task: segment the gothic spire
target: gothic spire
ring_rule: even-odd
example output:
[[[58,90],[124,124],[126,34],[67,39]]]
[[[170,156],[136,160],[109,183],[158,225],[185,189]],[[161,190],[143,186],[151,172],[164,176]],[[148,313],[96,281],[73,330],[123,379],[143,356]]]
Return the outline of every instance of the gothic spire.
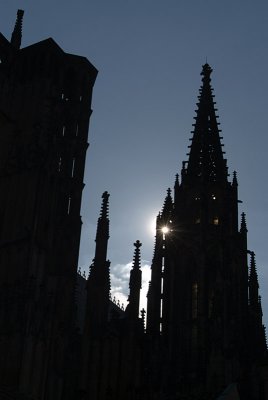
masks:
[[[165,199],[162,211],[162,215],[165,216],[169,213],[171,212],[173,205],[171,194],[171,190],[169,187],[167,190],[167,194]]]
[[[132,319],[135,319],[139,317],[139,308],[140,296],[140,292],[142,281],[142,273],[140,269],[141,265],[140,264],[140,248],[142,245],[138,239],[134,244],[135,248],[133,261],[133,265],[132,269],[130,273],[130,278],[129,285],[130,291],[128,299],[129,303],[126,310],[127,315]]]
[[[242,233],[246,233],[248,232],[247,227],[246,220],[246,216],[244,212],[241,215],[241,223],[240,232]]]
[[[214,99],[213,90],[210,83],[211,81],[210,76],[212,72],[212,68],[206,63],[203,67],[201,72],[202,78],[202,85],[200,91],[199,102],[197,103],[197,107],[194,128],[187,169],[187,173],[182,174],[188,178],[206,183],[211,182],[223,182],[227,180],[227,172],[226,161],[223,157],[222,145],[220,139],[221,139],[218,126],[215,104]]]
[[[233,173],[233,178],[232,185],[235,187],[239,186],[238,185],[237,177],[237,173],[235,170]]]
[[[96,241],[95,257],[91,266],[88,281],[88,291],[87,312],[87,316],[89,325],[94,326],[94,331],[98,332],[108,322],[108,315],[110,292],[110,261],[106,260],[109,235],[108,203],[109,195],[107,191],[102,194],[102,203],[100,215],[97,226]]]
[[[22,24],[24,12],[24,10],[19,9],[17,12],[17,16],[13,32],[12,31],[11,41],[10,41],[14,48],[15,48],[18,50],[20,49],[22,36]]]
[[[105,286],[106,293],[108,296],[110,289],[110,274],[109,270],[110,262],[106,260],[107,256],[108,243],[109,235],[109,221],[108,214],[109,204],[108,202],[109,198],[109,194],[106,190],[102,196],[102,204],[97,226],[97,230],[95,242],[96,242],[95,255],[93,262],[90,269],[90,278],[94,280],[97,285]]]
[[[95,258],[95,262],[101,262],[106,260],[108,244],[109,234],[109,220],[108,216],[109,206],[109,194],[106,190],[102,195],[102,204],[100,214],[100,216],[98,220],[96,236],[95,242],[96,242]]]

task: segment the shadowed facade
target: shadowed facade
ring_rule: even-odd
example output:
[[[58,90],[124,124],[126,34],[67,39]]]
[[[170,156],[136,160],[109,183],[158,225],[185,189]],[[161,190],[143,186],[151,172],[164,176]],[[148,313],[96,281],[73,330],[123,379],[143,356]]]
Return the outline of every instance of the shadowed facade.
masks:
[[[147,320],[145,324],[145,310],[140,311],[141,268],[140,241],[135,242],[132,268],[130,274],[128,304],[125,310],[110,298],[110,262],[107,258],[109,234],[109,193],[103,192],[100,216],[97,223],[95,256],[90,267],[88,279],[77,272],[81,225],[80,211],[92,94],[97,71],[87,59],[64,52],[51,38],[21,49],[23,11],[19,10],[10,42],[0,33],[0,213],[1,217],[0,240],[0,398],[47,400],[208,400],[217,399],[266,400],[268,396],[268,374],[265,330],[263,322],[255,255],[247,246],[247,228],[245,214],[238,215],[238,184],[235,172],[230,182],[210,80],[212,69],[207,63],[202,68],[202,79],[188,161],[183,162],[180,182],[177,174],[173,194],[169,188],[162,209],[157,218],[155,244],[148,295]]]
[[[91,104],[92,90],[97,72],[86,58],[65,53],[51,38],[24,48],[20,49],[23,11],[19,10],[11,42],[0,35],[0,101],[1,119],[0,204],[1,213],[0,252],[0,384],[14,387],[19,391],[41,399],[57,399],[70,394],[75,376],[73,361],[76,357],[75,308],[75,290],[81,228],[80,212],[86,151]]]

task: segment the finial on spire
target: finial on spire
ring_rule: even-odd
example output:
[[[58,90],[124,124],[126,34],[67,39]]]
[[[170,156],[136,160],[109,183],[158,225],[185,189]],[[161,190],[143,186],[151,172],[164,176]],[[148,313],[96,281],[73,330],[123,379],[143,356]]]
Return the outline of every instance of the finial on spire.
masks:
[[[101,262],[98,260],[102,260],[101,265],[105,261],[107,252],[107,247],[109,236],[109,216],[108,218],[109,205],[108,200],[109,202],[109,194],[106,190],[102,195],[102,203],[97,225],[96,237],[95,241],[96,243],[95,258],[95,262]]]
[[[135,319],[139,317],[140,290],[142,286],[142,273],[140,267],[140,251],[141,243],[138,239],[134,244],[135,249],[132,270],[130,271],[130,275],[129,286],[130,290],[128,300],[129,303],[126,309],[126,315],[131,319]]]
[[[240,232],[242,233],[246,233],[248,232],[247,228],[246,219],[246,214],[243,212],[241,215],[241,223]]]
[[[171,194],[171,190],[169,187],[167,190],[167,195],[165,199],[162,211],[162,215],[163,214],[167,212],[171,211],[173,204]]]
[[[139,248],[143,245],[142,244],[138,239],[133,245],[138,249]]]
[[[210,82],[210,76],[213,70],[207,62],[202,66],[201,76],[202,74],[203,78],[202,80],[205,84],[205,82]]]
[[[171,195],[171,190],[172,189],[168,188],[166,197],[165,198],[164,204],[162,209],[162,213],[161,217],[162,217],[166,218],[172,210],[173,206],[173,203]]]
[[[140,269],[140,248],[142,245],[142,244],[138,239],[134,244],[135,249],[133,263],[133,269]]]
[[[102,200],[103,198],[101,209],[100,218],[104,219],[108,218],[108,211],[109,205],[108,203],[110,194],[106,191],[102,194]]]
[[[233,181],[232,182],[233,186],[238,186],[237,176],[237,172],[235,170],[233,173]]]
[[[11,40],[10,42],[13,46],[15,48],[18,50],[20,49],[22,36],[22,24],[23,20],[24,10],[18,9],[17,14],[17,16],[13,32],[12,33]]]

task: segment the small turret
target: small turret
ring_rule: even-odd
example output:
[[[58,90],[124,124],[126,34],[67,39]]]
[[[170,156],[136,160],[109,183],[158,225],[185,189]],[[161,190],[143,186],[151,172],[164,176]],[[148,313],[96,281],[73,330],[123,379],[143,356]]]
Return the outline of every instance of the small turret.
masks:
[[[11,40],[10,42],[13,46],[15,48],[18,50],[20,49],[22,36],[22,24],[23,20],[24,10],[19,9],[17,12],[17,16],[13,32],[12,33]]]
[[[133,263],[133,267],[130,273],[130,280],[129,285],[130,291],[128,299],[129,303],[126,309],[126,313],[128,317],[132,320],[138,319],[139,315],[140,290],[142,285],[142,273],[140,269],[141,265],[140,264],[140,247],[142,246],[141,242],[138,240],[134,243],[135,249]]]

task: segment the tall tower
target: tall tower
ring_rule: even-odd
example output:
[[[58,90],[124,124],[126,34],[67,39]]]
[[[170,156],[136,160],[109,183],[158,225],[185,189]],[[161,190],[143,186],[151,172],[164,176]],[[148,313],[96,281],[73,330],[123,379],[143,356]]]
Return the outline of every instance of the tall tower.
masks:
[[[161,371],[162,381],[159,389],[174,396],[193,396],[190,398],[203,398],[202,396],[214,396],[231,383],[238,383],[240,392],[249,393],[247,398],[256,398],[253,375],[256,364],[266,353],[266,344],[261,309],[255,260],[251,259],[251,267],[249,273],[247,259],[247,231],[244,213],[240,229],[238,225],[238,214],[237,179],[235,174],[230,182],[220,134],[210,76],[212,71],[209,65],[205,64],[202,69],[202,84],[198,100],[195,120],[188,161],[184,162],[181,173],[181,180],[176,176],[173,199],[169,188],[161,214],[157,217],[155,252],[153,258],[151,280],[148,295],[147,332],[160,349],[158,367]]]
[[[19,9],[11,43],[0,33],[0,126],[0,214],[1,218],[0,249],[0,385],[9,386],[42,399],[58,399],[71,396],[70,390],[65,388],[66,374],[72,376],[68,369],[72,362],[73,353],[69,346],[74,334],[75,292],[76,275],[81,228],[80,212],[89,124],[93,86],[97,75],[97,70],[86,58],[66,53],[50,38],[21,49],[23,11]]]

